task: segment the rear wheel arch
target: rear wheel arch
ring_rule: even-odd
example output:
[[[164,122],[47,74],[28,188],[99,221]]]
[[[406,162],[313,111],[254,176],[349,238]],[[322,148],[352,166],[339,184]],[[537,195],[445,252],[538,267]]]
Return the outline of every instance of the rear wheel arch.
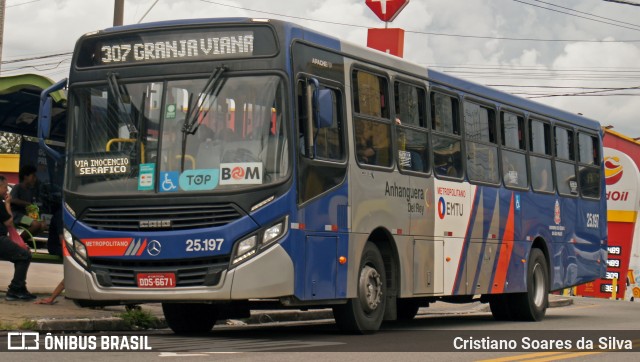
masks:
[[[543,254],[546,261],[548,270],[547,271],[549,279],[547,281],[550,288],[553,285],[551,280],[552,276],[551,271],[553,267],[552,265],[548,247],[546,241],[541,237],[537,237],[533,242],[529,251],[530,254],[533,249],[539,249]]]

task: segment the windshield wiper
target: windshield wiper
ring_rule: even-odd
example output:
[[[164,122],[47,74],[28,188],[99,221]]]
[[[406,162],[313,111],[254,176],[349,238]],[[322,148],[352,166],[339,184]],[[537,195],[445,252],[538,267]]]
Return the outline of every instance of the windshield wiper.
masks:
[[[120,119],[124,122],[128,130],[130,138],[137,138],[138,131],[133,120],[130,115],[127,111],[125,105],[124,99],[121,90],[121,86],[118,82],[116,73],[110,72],[107,76],[108,85],[111,91],[116,97],[119,110],[118,114]],[[122,117],[122,114],[126,114],[126,117]]]
[[[222,80],[222,74],[226,71],[226,67],[221,66],[216,68],[215,68],[202,90],[196,102],[193,102],[193,93],[189,94],[188,107],[185,122],[182,128],[181,159],[181,172],[184,172],[184,167],[187,139],[189,135],[194,135],[200,126],[198,119],[199,111],[204,104],[207,95],[217,96],[224,83]],[[204,118],[208,114],[209,110],[207,109],[203,115]]]

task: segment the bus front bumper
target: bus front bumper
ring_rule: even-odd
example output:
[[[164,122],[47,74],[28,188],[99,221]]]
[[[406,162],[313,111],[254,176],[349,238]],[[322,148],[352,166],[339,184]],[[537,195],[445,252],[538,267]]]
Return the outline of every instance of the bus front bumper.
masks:
[[[180,287],[172,288],[105,287],[99,285],[94,274],[86,270],[71,257],[66,255],[64,262],[65,288],[65,294],[67,298],[79,300],[89,300],[119,303],[134,302],[191,301],[223,301],[268,298],[274,298],[293,295],[294,291],[294,269],[292,260],[283,248],[278,243],[251,259],[230,270],[223,271],[217,286]]]

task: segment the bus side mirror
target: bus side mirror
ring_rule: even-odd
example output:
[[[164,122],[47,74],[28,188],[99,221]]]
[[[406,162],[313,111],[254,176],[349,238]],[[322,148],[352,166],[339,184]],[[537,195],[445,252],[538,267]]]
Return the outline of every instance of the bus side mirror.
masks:
[[[61,161],[64,158],[62,154],[48,146],[45,141],[50,137],[52,118],[52,109],[53,101],[50,94],[64,88],[67,82],[67,79],[63,79],[50,87],[42,91],[40,97],[40,102],[38,118],[38,126],[37,135],[41,148],[57,162]]]
[[[333,98],[333,94],[331,90],[327,89],[317,89],[314,95],[315,123],[316,128],[329,128],[333,125],[334,113]]]
[[[50,135],[51,124],[52,102],[52,98],[47,96],[46,100],[44,102],[41,106],[39,111],[38,132],[38,138],[48,139]]]

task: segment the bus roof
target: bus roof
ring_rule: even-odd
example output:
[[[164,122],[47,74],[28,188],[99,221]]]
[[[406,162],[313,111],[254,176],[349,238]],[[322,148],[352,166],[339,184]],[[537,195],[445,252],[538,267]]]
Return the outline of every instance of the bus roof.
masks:
[[[121,26],[104,29],[103,33],[183,26],[221,24],[225,23],[232,24],[245,23],[249,24],[270,23],[278,27],[282,27],[291,39],[299,38],[342,53],[346,56],[362,59],[388,67],[407,74],[411,74],[428,79],[431,82],[498,103],[498,104],[508,106],[545,117],[562,120],[597,132],[601,131],[599,122],[589,118],[501,91],[419,65],[391,55],[355,44],[342,41],[332,36],[289,22],[270,19],[261,19],[237,17],[238,18],[211,18],[189,19],[154,22]]]

